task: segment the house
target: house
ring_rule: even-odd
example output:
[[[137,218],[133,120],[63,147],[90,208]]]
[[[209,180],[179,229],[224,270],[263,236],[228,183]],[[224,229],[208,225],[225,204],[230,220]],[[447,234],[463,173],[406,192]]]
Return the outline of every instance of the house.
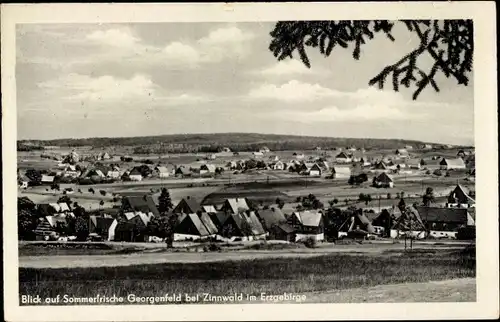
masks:
[[[407,236],[418,239],[422,239],[426,237],[426,228],[424,223],[419,213],[416,208],[412,207],[408,207],[404,212],[399,211],[399,216],[394,222],[390,230],[390,238],[399,238]]]
[[[208,155],[204,158],[207,160],[215,160],[216,158],[216,154],[212,154],[214,153],[210,154],[206,154]]]
[[[195,199],[189,196],[187,197],[182,199],[176,206],[172,211],[175,214],[185,214],[196,213],[203,210],[199,202]]]
[[[465,190],[465,189],[462,185],[458,184],[457,185],[454,189],[450,194],[446,206],[450,208],[465,208],[474,207],[475,205],[475,200],[471,197],[469,195]]]
[[[417,169],[417,170],[421,169],[421,160],[417,159],[408,159],[406,162],[406,168],[411,169]]]
[[[199,218],[206,228],[210,236],[211,237],[215,237],[218,233],[218,229],[214,222],[212,220],[209,214],[204,212],[199,215]]]
[[[330,167],[327,161],[325,160],[321,160],[317,162],[318,166],[324,171],[328,171],[330,168]]]
[[[352,158],[344,152],[340,152],[335,158],[335,161],[338,163],[348,163],[352,162]]]
[[[141,211],[133,211],[129,212],[125,212],[121,215],[123,219],[118,220],[115,230],[114,241],[144,242],[148,240],[148,237],[146,233],[147,226],[149,222],[153,215],[152,213],[148,214]]]
[[[467,209],[461,208],[448,208],[426,207],[416,207],[417,210],[424,224],[428,231],[430,236],[435,237],[447,237],[456,238],[456,235],[459,229],[470,226],[475,226],[475,222],[473,218],[469,213]]]
[[[114,239],[116,226],[118,225],[118,221],[114,218],[100,217],[93,215],[92,214],[89,218],[89,233],[94,233],[100,236],[104,239],[108,241],[113,241]]]
[[[270,149],[266,146],[264,146],[260,148],[259,152],[264,153],[269,153],[270,151]]]
[[[295,153],[294,154],[295,158],[299,160],[306,158],[304,157],[306,156],[302,153],[299,154]]]
[[[296,239],[295,229],[290,225],[286,223],[280,223],[282,224],[277,224],[268,229],[269,233],[268,239],[272,240],[282,240],[290,242],[294,242]]]
[[[339,231],[347,232],[347,236],[357,237],[360,236],[364,237],[368,234],[375,234],[376,231],[371,222],[367,217],[367,216],[360,211],[353,214],[339,227]]]
[[[346,166],[332,166],[330,170],[332,175],[332,178],[349,178],[351,174],[351,170],[350,167]]]
[[[151,195],[135,195],[133,196],[124,196],[122,199],[122,207],[121,209],[125,212],[137,212],[139,211],[147,214],[151,212],[154,216],[159,217],[160,215],[158,208],[157,208],[153,199]]]
[[[304,211],[300,212],[293,212],[288,221],[288,224],[295,228],[296,233],[296,237],[295,241],[305,240],[311,238],[317,241],[324,240],[324,228],[323,217],[321,213],[314,211]]]
[[[315,163],[303,162],[300,169],[300,173],[303,174],[311,176],[321,176],[322,171],[321,167],[317,164]]]
[[[160,178],[168,178],[170,173],[168,168],[164,166],[156,166],[154,169],[154,175]]]
[[[462,158],[464,158],[469,155],[469,152],[467,151],[465,151],[462,149],[457,152],[457,157]]]
[[[221,232],[222,236],[233,239],[237,238],[241,238],[243,240],[249,240],[262,239],[266,237],[266,233],[260,222],[253,211],[248,212],[236,213],[230,214],[224,222]]]
[[[270,209],[261,210],[258,212],[258,216],[261,220],[261,222],[266,231],[268,231],[275,225],[277,225],[282,224],[287,222],[287,219],[279,208],[268,208]]]
[[[375,187],[382,188],[391,188],[394,186],[394,182],[393,180],[387,173],[383,172],[378,175],[379,176],[374,177],[373,184]]]
[[[231,153],[232,152],[230,148],[228,147],[223,147],[220,152],[229,153]]]
[[[433,148],[431,144],[423,144],[425,145],[421,145],[421,149],[425,150],[429,150]]]
[[[231,214],[220,211],[216,211],[218,212],[208,213],[208,214],[212,221],[216,227],[219,233],[221,233],[225,222],[231,216],[229,215]]]
[[[413,146],[409,145],[406,145],[404,148],[407,150],[413,150]]]
[[[64,176],[67,177],[78,178],[76,177],[80,176],[81,172],[77,170],[76,166],[74,165],[68,165],[64,170]]]
[[[185,166],[180,166],[175,169],[175,176],[178,177],[188,177],[192,175],[193,174],[191,170]]]
[[[272,169],[275,170],[280,171],[285,170],[285,165],[282,161],[278,161],[272,165]]]
[[[377,170],[377,172],[389,172],[391,169],[391,164],[389,163],[383,162],[385,161],[381,161],[377,163],[376,163],[374,167],[372,168],[375,170]]]
[[[212,164],[204,164],[200,166],[200,173],[201,175],[206,174],[214,174],[216,170],[216,166]]]
[[[440,161],[439,165],[441,170],[449,170],[466,169],[466,166],[463,159],[462,158],[452,159],[448,159],[444,158]]]
[[[220,210],[228,213],[237,214],[243,211],[248,211],[249,207],[245,198],[228,198],[230,199],[226,199]]]
[[[143,177],[141,173],[137,168],[133,168],[131,172],[130,172],[128,176],[131,181],[142,181]]]
[[[274,155],[272,156],[271,156],[268,158],[269,162],[276,162],[280,160],[278,155]]]
[[[174,230],[174,240],[193,240],[206,239],[211,235],[197,214],[192,213],[190,214],[183,214],[179,219],[179,224],[177,224]]]
[[[259,158],[263,156],[263,152],[259,151],[257,152],[252,152],[252,156],[256,158]]]
[[[54,183],[55,176],[43,175],[42,174],[41,183],[44,184],[50,184]]]
[[[395,152],[396,155],[400,158],[409,158],[409,154],[407,150],[405,149],[397,149]]]

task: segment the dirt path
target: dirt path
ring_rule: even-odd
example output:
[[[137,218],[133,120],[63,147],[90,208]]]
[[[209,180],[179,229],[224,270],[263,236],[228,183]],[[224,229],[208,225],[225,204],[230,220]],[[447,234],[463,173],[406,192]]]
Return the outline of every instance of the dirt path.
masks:
[[[476,302],[476,278],[463,278],[457,279],[416,283],[409,283],[385,285],[380,285],[372,287],[368,287],[340,290],[335,290],[323,292],[310,292],[302,294],[306,296],[304,303],[393,303],[416,302]],[[292,300],[279,303],[298,303],[295,301]]]
[[[369,247],[361,247],[354,245],[348,245],[339,247],[308,249],[273,250],[269,251],[261,250],[250,250],[228,251],[208,253],[202,252],[167,252],[156,249],[145,250],[141,252],[128,254],[88,255],[63,255],[19,256],[19,267],[34,268],[63,268],[86,267],[109,267],[148,264],[171,263],[189,263],[212,262],[242,260],[278,258],[304,258],[324,255],[336,253],[339,254],[364,255],[377,254],[378,257],[384,251],[389,249],[394,250],[400,250],[404,249],[404,245],[398,245],[389,244],[385,245],[365,245]],[[419,245],[417,248],[422,249],[436,249],[436,246]],[[458,249],[462,249],[464,246],[446,246],[446,250]]]

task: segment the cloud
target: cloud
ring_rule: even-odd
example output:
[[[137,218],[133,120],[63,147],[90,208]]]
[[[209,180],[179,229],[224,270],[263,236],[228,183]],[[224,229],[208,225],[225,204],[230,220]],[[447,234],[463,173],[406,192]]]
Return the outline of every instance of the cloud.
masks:
[[[103,44],[116,47],[132,47],[136,45],[141,41],[133,35],[130,29],[108,29],[106,30],[98,30],[86,35],[85,39],[95,43]]]
[[[392,106],[369,104],[364,104],[352,108],[342,109],[335,106],[323,108],[315,111],[297,111],[281,112],[280,115],[290,120],[308,123],[323,122],[363,121],[390,120],[394,121],[399,120],[413,120],[424,116],[426,115],[411,113],[400,108]]]
[[[201,38],[198,42],[203,45],[210,46],[235,43],[242,43],[250,40],[256,37],[253,33],[245,31],[237,27],[233,26],[228,26],[213,30],[205,37]]]
[[[270,83],[263,84],[249,91],[248,97],[252,99],[263,99],[278,100],[290,102],[299,101],[312,101],[328,97],[339,95],[339,92],[323,87],[318,84],[310,84],[296,80],[292,80],[287,83],[280,85],[268,84]]]
[[[47,89],[62,94],[64,99],[71,100],[100,101],[124,101],[128,99],[143,98],[147,98],[154,95],[157,87],[148,76],[138,74],[129,79],[115,77],[107,75],[95,78],[85,75],[77,74],[73,73],[53,80],[40,83],[38,86],[43,89]]]
[[[263,69],[256,72],[257,73],[268,76],[275,76],[300,75],[311,74],[318,73],[318,71],[313,72],[312,70],[308,68],[301,62],[292,58],[291,60],[280,61],[274,65]]]
[[[173,42],[168,45],[164,48],[161,55],[171,63],[173,62],[182,63],[190,63],[197,64],[200,60],[200,55],[197,49],[192,46],[178,42]]]

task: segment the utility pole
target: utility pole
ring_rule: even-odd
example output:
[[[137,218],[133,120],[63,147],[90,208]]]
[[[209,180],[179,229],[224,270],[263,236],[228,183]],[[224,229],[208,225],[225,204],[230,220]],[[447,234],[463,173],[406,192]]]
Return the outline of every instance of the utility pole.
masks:
[[[381,211],[381,203],[380,205],[381,199],[381,195],[379,194],[378,198],[378,202],[379,214]]]

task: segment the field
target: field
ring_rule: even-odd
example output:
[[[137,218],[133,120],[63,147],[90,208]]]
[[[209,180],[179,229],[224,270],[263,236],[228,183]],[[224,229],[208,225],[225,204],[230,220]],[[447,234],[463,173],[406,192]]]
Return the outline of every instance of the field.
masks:
[[[311,254],[307,257],[291,256],[284,258],[260,258],[218,261],[214,262],[145,264],[108,267],[42,268],[20,267],[20,294],[35,294],[45,297],[67,294],[77,297],[101,295],[126,296],[131,293],[142,296],[162,296],[166,293],[196,294],[209,293],[216,295],[226,295],[234,293],[240,293],[258,296],[262,292],[277,294],[289,293],[306,294],[311,299],[319,296],[332,302],[366,301],[387,302],[409,302],[426,300],[422,297],[422,285],[393,288],[392,292],[386,289],[383,298],[375,298],[373,291],[362,294],[357,288],[366,288],[403,283],[422,283],[434,281],[469,278],[466,283],[467,291],[465,298],[451,300],[471,301],[474,293],[469,293],[472,283],[470,279],[475,277],[475,248],[463,248],[458,250],[444,248],[404,250],[396,249],[370,253],[349,253]],[[436,295],[430,290],[432,299],[450,299],[449,294]],[[415,296],[411,296],[411,287],[419,290]],[[345,290],[353,296],[337,296]],[[399,299],[399,293],[406,293]],[[453,287],[446,282],[448,288]]]

